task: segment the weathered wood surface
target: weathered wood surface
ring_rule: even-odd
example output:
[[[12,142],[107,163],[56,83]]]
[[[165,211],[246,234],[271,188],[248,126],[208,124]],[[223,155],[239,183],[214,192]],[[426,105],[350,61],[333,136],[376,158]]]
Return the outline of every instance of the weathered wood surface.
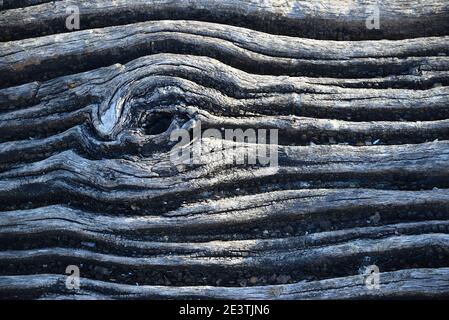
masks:
[[[54,0],[3,0],[1,3],[0,10],[10,9],[17,8],[22,8],[24,7],[38,5],[44,3],[52,2]]]
[[[0,19],[0,121],[0,298],[81,299],[211,298],[252,299],[303,299],[449,297],[449,44],[447,1],[381,1],[381,30],[366,30],[366,6],[372,1],[352,1],[352,6],[324,1],[300,1],[300,11],[293,1],[67,1],[6,1]],[[234,164],[233,158],[254,146],[246,142],[221,142],[213,138],[201,139],[210,152],[202,155],[199,164],[174,164],[170,159],[170,133],[177,128],[193,129],[201,122],[201,129],[278,129],[278,166]],[[82,31],[64,32],[66,6],[80,5]],[[81,289],[73,292],[65,287],[65,266],[80,265]],[[364,267],[374,264],[380,267],[380,290],[368,290],[365,285]]]
[[[97,67],[105,66],[118,62],[123,63],[143,55],[159,53],[176,53],[204,55],[219,59],[227,64],[249,72],[264,74],[312,76],[346,78],[356,77],[369,78],[377,76],[398,75],[415,75],[424,72],[449,72],[449,50],[447,44],[449,37],[433,37],[392,41],[329,41],[297,38],[273,35],[225,25],[187,21],[157,21],[70,33],[4,43],[0,45],[0,55],[3,61],[0,66],[1,86],[16,84],[32,80],[40,80],[72,72],[83,71]]]
[[[185,1],[155,0],[151,1],[145,0],[88,0],[84,1],[72,0],[46,2],[40,5],[10,10],[0,13],[0,27],[2,31],[0,40],[4,41],[55,33],[65,32],[65,20],[67,16],[67,6],[78,5],[83,17],[83,28],[87,29],[148,20],[178,19],[207,21],[240,26],[272,33],[311,38],[346,40],[377,39],[387,38],[394,39],[446,35],[449,27],[449,5],[446,1],[434,0],[398,0],[392,1],[358,0],[340,2],[332,0],[307,1],[285,0],[189,0]],[[382,28],[370,30],[366,27],[366,20],[372,13],[372,5],[378,5],[382,16]]]
[[[417,295],[424,297],[444,297],[449,291],[449,280],[447,267],[438,269],[415,269],[383,273],[383,277],[384,287],[377,291],[368,291],[362,284],[364,280],[362,276],[352,276],[327,280],[281,285],[274,285],[237,288],[224,287],[202,286],[175,288],[171,286],[135,286],[111,283],[87,279],[81,279],[84,288],[79,294],[79,299],[148,299],[181,298],[236,299],[252,299],[256,300],[271,299],[291,300],[296,299],[335,299],[352,298],[356,295],[360,298],[402,298]],[[25,294],[32,292],[51,293],[43,299],[76,299],[68,291],[65,295],[60,293],[65,291],[65,277],[56,275],[43,275],[38,277],[34,276],[17,276],[0,279],[0,290],[15,287],[18,293]]]

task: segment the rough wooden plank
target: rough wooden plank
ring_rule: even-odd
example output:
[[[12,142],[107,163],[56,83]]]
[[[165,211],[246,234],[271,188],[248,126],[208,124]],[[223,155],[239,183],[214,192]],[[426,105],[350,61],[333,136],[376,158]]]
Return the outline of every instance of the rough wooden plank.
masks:
[[[239,299],[326,299],[385,298],[430,297],[443,296],[449,294],[448,281],[448,271],[446,267],[439,269],[414,269],[391,272],[382,274],[384,283],[381,290],[368,290],[364,284],[365,278],[361,275],[315,282],[273,286],[240,288],[218,287],[181,287],[177,288],[166,286],[135,286],[109,283],[87,279],[80,279],[87,287],[78,294],[82,297],[91,296],[96,299],[101,298],[113,298],[117,299],[132,298],[168,298],[172,297],[183,298],[190,298]],[[20,297],[19,293],[38,292],[48,293],[48,298],[62,298],[71,299],[76,298],[64,289],[65,277],[58,275],[41,275],[39,276],[26,276],[2,277],[1,291],[3,296],[11,298]]]
[[[329,271],[320,273],[328,276],[338,274],[334,269],[339,268],[345,268],[344,264],[352,268],[352,260],[358,261],[365,256],[373,257],[379,265],[387,264],[385,260],[390,257],[395,260],[394,255],[402,257],[404,270],[410,258],[414,253],[418,255],[431,252],[437,248],[443,251],[449,251],[449,236],[444,234],[421,235],[388,237],[374,240],[358,240],[314,248],[284,250],[281,244],[272,251],[253,252],[248,256],[231,256],[227,254],[221,255],[216,252],[212,255],[202,254],[168,254],[157,256],[142,256],[136,257],[99,253],[84,249],[64,248],[44,248],[33,250],[5,251],[0,252],[1,264],[19,265],[25,263],[32,267],[46,261],[65,261],[68,265],[93,263],[114,268],[114,273],[138,270],[145,270],[146,272],[163,268],[168,271],[185,270],[195,273],[199,271],[208,272],[215,282],[221,276],[216,274],[222,269],[231,274],[238,270],[248,270],[252,272],[256,269],[258,274],[265,275],[267,271],[272,272],[288,265],[290,271],[294,269],[301,271],[303,277],[315,273],[321,268],[333,271],[330,275]],[[86,271],[88,275],[93,276],[92,271]]]
[[[45,3],[54,2],[54,0],[3,0],[0,6],[0,10],[12,9],[16,8],[20,8],[37,5]],[[58,1],[62,1],[60,0],[55,0]]]
[[[434,186],[439,183],[443,186],[448,173],[448,142],[439,142],[409,146],[361,147],[338,146],[287,147],[279,147],[279,167],[270,168],[259,164],[249,171],[244,165],[231,170],[227,169],[234,156],[244,150],[245,146],[226,148],[219,152],[202,155],[202,165],[179,168],[172,164],[168,155],[156,155],[145,160],[136,159],[129,161],[84,159],[72,152],[62,153],[31,165],[24,164],[21,168],[2,173],[0,196],[5,204],[15,198],[20,199],[20,195],[31,186],[42,186],[26,196],[38,199],[62,189],[67,197],[88,199],[94,201],[129,204],[134,201],[147,202],[154,198],[165,199],[183,192],[187,195],[192,192],[200,192],[212,188],[234,185],[244,188],[249,182],[264,179],[275,186],[279,178],[285,183],[299,184],[303,181],[327,181],[332,186],[353,184],[363,187],[365,178],[367,184],[400,186],[408,181],[407,177],[414,177],[416,186]],[[15,154],[24,154],[24,150],[16,148],[4,153],[5,158]],[[50,150],[37,148],[30,152],[30,158]],[[58,179],[64,176],[71,180],[68,184]],[[111,190],[119,188],[116,193],[103,192],[103,189]],[[211,141],[210,147],[214,146],[215,141]],[[333,176],[323,179],[332,172]],[[215,175],[214,179],[209,178],[211,174]],[[94,155],[97,150],[90,150]],[[385,175],[392,175],[392,179]]]
[[[132,96],[139,87],[147,86],[153,90],[147,93],[149,100],[152,93],[159,92],[151,98],[155,104],[179,103],[180,98],[184,98],[183,104],[191,104],[215,114],[234,116],[265,114],[266,115],[292,114],[301,116],[363,121],[372,120],[422,120],[445,119],[447,115],[447,87],[443,86],[424,90],[402,89],[376,89],[371,87],[379,83],[393,81],[388,79],[365,80],[359,83],[360,88],[350,88],[357,80],[333,79],[318,79],[300,77],[264,76],[246,73],[209,58],[179,55],[161,54],[139,58],[125,65],[116,65],[41,83],[32,83],[18,87],[0,90],[0,108],[5,110],[1,116],[3,120],[16,121],[39,118],[43,120],[46,115],[68,113],[101,102],[101,113],[114,106],[106,101],[119,96],[114,92],[120,87],[126,94]],[[125,84],[134,76],[142,79],[131,87]],[[7,135],[13,125],[5,122],[3,136]],[[173,89],[163,92],[164,88]],[[15,136],[20,133],[13,130]],[[448,77],[442,72],[441,77]]]
[[[249,0],[242,1],[198,0],[175,2],[168,0],[149,1],[145,0],[92,0],[86,1],[69,0],[49,3],[27,8],[5,11],[0,17],[1,40],[3,41],[54,33],[66,32],[65,21],[68,15],[66,10],[68,6],[77,5],[83,18],[80,27],[88,29],[148,20],[178,19],[208,21],[247,27],[267,32],[314,38],[346,40],[379,39],[388,38],[395,39],[447,35],[449,6],[445,1],[431,0],[424,2],[417,0],[399,0],[379,3],[373,0],[361,0],[338,4],[331,0],[309,1],[271,0],[267,1]],[[372,5],[379,5],[382,28],[371,30],[367,28],[366,21],[373,13]]]
[[[380,3],[381,30],[366,29],[367,6],[375,2],[360,0],[349,3],[273,1],[108,1],[16,1],[0,13],[3,41],[0,45],[0,298],[81,299],[185,298],[296,299],[448,297],[447,268],[449,261],[449,115],[448,4],[443,1],[417,2],[413,5],[401,0]],[[255,150],[251,141],[223,142],[216,138],[200,138],[206,150],[195,164],[174,163],[170,157],[170,134],[181,127],[192,132],[207,129],[277,129],[278,139],[273,147],[278,165],[235,163],[235,157]],[[64,269],[70,264],[81,267],[81,291],[66,291]],[[66,6],[80,5],[82,30],[65,33]],[[381,290],[367,290],[362,273],[372,263],[381,269]]]
[[[421,70],[434,71],[448,71],[449,37],[434,37],[393,41],[386,40],[353,42],[347,41],[323,41],[277,36],[231,26],[201,22],[183,21],[157,21],[69,33],[0,44],[0,55],[3,61],[0,72],[4,82],[1,86],[17,84],[28,80],[35,80],[112,64],[116,62],[124,63],[143,55],[163,52],[201,55],[216,58],[228,64],[253,73],[278,74],[347,78],[352,77],[369,77],[399,74],[413,74]]]
[[[407,213],[412,218],[421,215],[426,216],[426,211],[430,219],[439,215],[445,216],[444,209],[448,204],[448,190],[412,191],[386,191],[366,189],[315,190],[293,190],[264,193],[199,203],[194,203],[179,209],[163,213],[156,209],[146,211],[146,216],[131,215],[127,217],[116,217],[98,213],[91,213],[78,209],[69,208],[64,206],[55,206],[26,210],[5,212],[4,217],[1,221],[2,229],[6,235],[9,231],[24,230],[30,225],[35,225],[39,228],[45,227],[46,219],[53,220],[55,226],[60,226],[77,224],[86,231],[98,231],[105,230],[110,233],[125,234],[142,231],[151,234],[161,230],[193,233],[210,228],[218,228],[222,225],[262,224],[265,220],[290,219],[297,221],[302,220],[312,222],[317,222],[325,216],[329,218],[341,219],[340,228],[350,221],[350,215],[356,212],[363,213],[368,219],[373,212],[382,212],[382,221],[394,221],[398,212],[404,213],[403,221],[407,221]],[[440,209],[432,211],[424,209],[433,206]],[[21,228],[21,219],[26,226]]]

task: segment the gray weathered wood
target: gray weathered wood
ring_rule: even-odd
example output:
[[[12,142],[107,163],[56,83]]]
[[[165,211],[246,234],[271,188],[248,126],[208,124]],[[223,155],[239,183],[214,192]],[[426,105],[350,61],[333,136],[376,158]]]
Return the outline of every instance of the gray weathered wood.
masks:
[[[205,0],[175,1],[165,0],[100,0],[81,1],[77,0],[68,0],[45,3],[37,6],[8,10],[0,15],[1,41],[55,33],[66,32],[65,21],[68,16],[66,8],[73,5],[79,6],[82,21],[80,25],[84,29],[149,20],[158,20],[174,18],[178,19],[208,21],[247,27],[271,33],[288,34],[295,36],[344,40],[378,39],[387,38],[395,39],[443,35],[447,33],[448,27],[449,6],[446,1],[429,0],[424,3],[418,0],[401,0],[389,1],[359,0],[348,3],[341,3],[330,0],[311,1],[277,0],[262,1],[256,0],[235,1]],[[381,28],[377,30],[369,30],[366,26],[366,21],[372,14],[371,5],[379,5]]]
[[[449,25],[447,1],[381,1],[380,31],[365,28],[368,0],[337,3],[328,1],[207,1],[125,0],[75,1],[22,0],[5,2],[0,15],[0,141],[0,299],[143,299],[152,298],[275,299],[448,298],[449,232]],[[273,148],[278,165],[235,163],[236,156],[256,151],[250,141],[228,141],[207,137],[198,139],[206,149],[196,164],[172,162],[170,134],[176,129],[199,130],[210,129],[278,129],[278,139]],[[65,32],[66,6],[80,5],[81,31]],[[65,266],[80,266],[81,287],[77,292],[65,289]],[[380,268],[380,290],[369,290],[364,284],[366,267],[375,264]]]
[[[412,269],[385,273],[381,275],[384,282],[380,290],[367,290],[364,284],[365,279],[362,275],[305,283],[256,287],[237,288],[221,287],[180,287],[176,288],[167,286],[135,286],[110,283],[81,278],[84,288],[81,292],[77,293],[81,299],[92,298],[96,299],[157,298],[184,298],[188,297],[222,299],[265,299],[269,300],[276,299],[288,300],[295,299],[351,299],[355,295],[361,298],[403,298],[420,296],[425,297],[434,297],[437,291],[442,298],[449,293],[448,282],[448,268],[439,269]],[[20,297],[22,293],[33,292],[39,292],[46,293],[48,299],[69,298],[77,298],[65,291],[65,277],[58,275],[45,275],[39,277],[31,276],[0,277],[0,291],[5,292],[10,292],[11,296]]]
[[[0,55],[3,61],[0,65],[0,74],[4,86],[90,69],[95,67],[106,66],[116,62],[126,62],[141,55],[160,53],[173,53],[194,54],[216,58],[228,64],[253,73],[277,74],[353,78],[409,74],[413,75],[422,71],[449,71],[449,37],[435,37],[390,41],[386,40],[353,42],[349,41],[321,41],[291,37],[272,35],[232,26],[192,21],[157,21],[61,34],[0,44]]]

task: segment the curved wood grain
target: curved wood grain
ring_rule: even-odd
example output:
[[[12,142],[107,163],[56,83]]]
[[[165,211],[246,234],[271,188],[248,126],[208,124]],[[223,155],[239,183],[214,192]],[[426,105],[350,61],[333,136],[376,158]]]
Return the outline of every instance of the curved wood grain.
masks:
[[[165,1],[61,1],[5,1],[0,16],[0,180],[0,299],[201,299],[348,299],[437,298],[448,297],[449,231],[449,69],[448,4],[442,0],[381,2],[381,30],[366,29],[367,0],[352,1],[353,6],[326,1]],[[216,137],[201,137],[184,149],[195,153],[196,142],[201,142],[205,151],[194,164],[172,161],[172,133],[181,128],[193,133],[213,129],[220,133],[228,129],[277,131],[277,141],[270,148],[278,164],[236,162],[237,157],[256,150],[252,141],[223,141]],[[66,6],[76,4],[81,8],[81,31],[65,31]],[[81,273],[81,289],[70,292],[65,286],[65,266],[77,265]],[[366,268],[372,264],[380,268],[380,290],[370,290],[365,286]]]

